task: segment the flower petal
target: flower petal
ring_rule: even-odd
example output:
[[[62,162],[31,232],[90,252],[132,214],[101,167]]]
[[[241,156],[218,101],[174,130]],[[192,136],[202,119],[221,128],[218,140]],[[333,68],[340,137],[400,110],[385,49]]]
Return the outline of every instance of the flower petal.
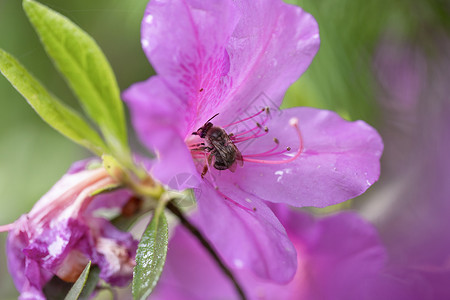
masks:
[[[285,206],[272,206],[284,225],[299,254],[297,272],[293,280],[287,284],[281,285],[255,277],[248,269],[232,269],[244,289],[249,299],[294,299],[325,300],[337,299],[354,300],[364,299],[368,300],[383,299],[425,299],[421,293],[419,297],[412,293],[411,286],[404,285],[404,281],[385,272],[386,252],[382,245],[374,227],[354,213],[346,212],[318,219],[309,214],[291,210]],[[182,228],[177,228],[171,240],[165,269],[154,295],[156,299],[238,299],[230,283],[215,265],[201,246]]]
[[[151,299],[160,299],[183,300],[188,299],[192,300],[213,299],[235,299],[234,289],[229,280],[228,281],[213,259],[185,228],[180,225],[176,227],[173,235],[170,240],[166,263],[161,278],[152,295]]]
[[[248,111],[251,106],[268,106],[276,109],[280,106],[287,88],[303,74],[312,61],[319,48],[320,43],[318,26],[314,18],[297,6],[287,4],[282,1],[274,0],[244,0],[235,2],[242,15],[236,28],[227,45],[227,50],[230,56],[230,75],[233,80],[233,86],[228,96],[229,100],[220,111],[222,115],[222,119],[230,121]]]
[[[206,184],[196,191],[199,211],[199,224],[206,234],[228,263],[237,268],[245,267],[251,269],[260,277],[283,283],[289,281],[294,275],[296,267],[296,253],[284,229],[270,209],[257,197],[236,189],[225,189],[220,191],[233,200],[226,200],[213,188]]]
[[[226,0],[207,1],[189,0],[169,0],[167,1],[151,1],[148,6],[142,24],[142,42],[143,48],[156,71],[167,86],[187,108],[182,110],[188,118],[188,131],[195,130],[216,113],[221,112],[217,120],[231,120],[248,109],[251,104],[269,105],[268,98],[271,106],[278,107],[287,88],[304,72],[311,62],[319,47],[318,27],[313,17],[296,6],[286,4],[277,0],[263,0],[259,1],[247,0],[236,1]]]
[[[9,232],[7,239],[6,250],[8,261],[8,270],[11,275],[15,285],[20,294],[19,300],[33,299],[42,300],[46,298],[42,292],[42,288],[45,284],[53,275],[48,271],[43,269],[33,260],[28,259],[22,251],[24,248],[28,246],[28,238],[25,227],[23,230],[13,230]],[[26,226],[27,217],[24,215],[15,222],[20,226]]]
[[[196,170],[190,153],[186,147],[184,140],[187,126],[185,116],[181,115],[179,109],[186,110],[186,107],[180,101],[167,87],[160,77],[156,76],[144,82],[135,84],[123,94],[123,97],[128,104],[131,112],[134,127],[137,132],[140,139],[149,149],[156,149],[159,160],[153,164],[151,172],[156,178],[165,184],[169,184],[178,174],[190,174],[194,179],[200,176]],[[182,188],[184,187],[171,186],[171,188]]]
[[[297,151],[300,143],[299,138],[294,128],[289,125],[289,119],[297,118],[301,132],[304,150],[300,156],[292,162],[280,164],[269,164],[249,162],[244,162],[244,166],[237,169],[235,173],[225,171],[218,176],[217,183],[218,187],[238,185],[242,189],[263,199],[274,202],[285,203],[295,206],[312,206],[323,207],[341,202],[357,196],[362,193],[379,178],[379,161],[383,148],[383,143],[377,131],[362,121],[349,122],[342,119],[334,112],[309,108],[290,108],[274,114],[268,125],[270,131],[266,136],[251,140],[246,144],[237,144],[244,157],[249,154],[261,153],[274,147],[273,137],[280,141],[280,150],[288,146],[292,148],[289,155],[284,155],[283,159],[287,160]],[[273,159],[271,156],[264,159]]]
[[[223,99],[222,95],[229,88],[230,82],[227,75],[230,65],[229,58],[225,46],[236,24],[239,14],[230,0],[201,1],[197,0],[169,0],[165,1],[150,1],[147,7],[142,24],[141,41],[144,50],[157,73],[162,77],[167,86],[184,104],[188,104],[188,108],[180,112],[189,115],[191,121],[189,129],[191,133],[197,122],[206,120],[197,120],[198,115],[197,110],[205,110],[205,115],[210,115]]]
[[[106,219],[94,217],[104,209],[121,208],[128,202],[131,194],[129,190],[119,190],[109,193],[92,196],[92,193],[118,183],[110,177],[104,168],[99,168],[88,170],[82,168],[83,162],[77,162],[74,167],[80,170],[65,175],[36,203],[30,212],[17,220],[11,227],[7,239],[8,266],[18,290],[21,294],[20,299],[45,299],[42,290],[45,284],[55,275],[67,282],[75,282],[89,261],[99,266],[101,271],[100,277],[111,284],[120,285],[126,284],[131,280],[134,263],[134,255],[137,245],[130,234],[118,230]]]
[[[91,258],[92,262],[100,267],[100,278],[111,284],[118,286],[125,286],[130,282],[133,271],[133,267],[135,266],[135,254],[137,249],[138,241],[134,240],[132,236],[129,232],[124,232],[119,230],[107,220],[99,218],[89,220],[89,225],[92,231],[97,232],[94,236],[98,236],[95,241],[97,253]]]

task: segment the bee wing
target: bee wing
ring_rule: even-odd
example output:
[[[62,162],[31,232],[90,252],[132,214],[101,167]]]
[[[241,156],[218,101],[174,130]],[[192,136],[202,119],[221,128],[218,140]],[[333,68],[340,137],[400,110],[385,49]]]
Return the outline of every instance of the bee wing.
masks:
[[[243,158],[241,153],[235,145],[233,144],[234,149],[236,154],[236,158],[232,165],[229,168],[229,169],[231,172],[235,172],[236,169],[238,164],[242,167],[243,165]]]
[[[236,152],[236,162],[238,162],[239,166],[241,166],[242,167],[244,162],[243,157],[241,153],[235,145],[233,144],[234,147]]]
[[[215,141],[211,141],[211,143],[215,150],[216,155],[220,157],[222,161],[224,161],[226,160],[228,155],[227,148],[227,147],[219,142]]]

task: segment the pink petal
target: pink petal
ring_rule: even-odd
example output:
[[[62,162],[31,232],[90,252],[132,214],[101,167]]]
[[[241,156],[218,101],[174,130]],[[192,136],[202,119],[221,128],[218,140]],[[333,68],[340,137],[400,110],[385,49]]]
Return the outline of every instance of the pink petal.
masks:
[[[199,211],[199,224],[206,234],[228,263],[236,268],[249,268],[260,277],[269,279],[278,282],[286,282],[293,278],[296,267],[296,253],[283,227],[273,213],[259,198],[236,189],[222,190],[225,195],[233,199],[234,203],[221,197],[215,189],[205,184],[202,189],[196,191]]]
[[[319,48],[320,43],[318,26],[314,18],[297,6],[287,4],[282,1],[274,0],[263,0],[259,1],[248,0],[235,2],[242,15],[237,26],[228,42],[227,49],[231,61],[230,75],[233,79],[233,87],[228,96],[230,99],[220,111],[224,120],[234,120],[236,116],[248,111],[250,106],[269,106],[277,108],[281,105],[282,100],[288,87],[302,75],[312,61]]]
[[[319,219],[299,211],[293,211],[286,207],[272,205],[285,227],[299,254],[297,273],[291,282],[281,285],[256,277],[246,269],[233,268],[234,273],[243,287],[249,299],[326,300],[342,299],[349,300],[396,299],[400,300],[413,299],[426,299],[423,294],[414,294],[413,291],[419,289],[405,285],[402,278],[385,272],[386,253],[373,226],[360,218],[357,214],[346,212]],[[177,228],[171,240],[165,269],[154,295],[154,299],[191,299],[195,300],[206,299],[238,299],[233,288],[204,250],[183,228]]]
[[[182,111],[181,119],[188,114],[190,118],[190,125],[189,130],[193,130],[198,117],[198,110],[205,111],[205,116],[210,115],[217,106],[225,99],[223,95],[228,89],[231,83],[227,74],[230,66],[229,58],[225,48],[236,24],[239,14],[234,7],[232,1],[226,0],[205,1],[191,0],[171,0],[167,1],[150,1],[145,13],[142,25],[141,41],[144,50],[157,73],[161,76],[168,87],[183,103],[188,105],[187,110]]]
[[[198,173],[193,163],[191,155],[186,146],[184,139],[186,132],[186,127],[185,116],[180,113],[179,108],[185,110],[186,106],[182,104],[178,98],[170,91],[160,77],[156,76],[148,80],[134,85],[123,94],[124,99],[128,103],[132,116],[133,125],[137,132],[141,141],[150,149],[157,149],[157,154],[159,159],[153,165],[151,172],[157,179],[166,184],[170,183],[178,174],[190,174],[194,178],[199,177]],[[179,188],[175,186],[170,186],[173,188]]]
[[[236,299],[234,288],[226,278],[216,263],[194,237],[181,226],[177,226],[170,240],[167,258],[163,271],[161,279],[152,294],[151,299],[191,300],[214,299]]]
[[[282,110],[280,114],[275,113],[268,124],[269,132],[266,136],[251,140],[247,145],[243,143],[238,146],[243,155],[265,152],[274,146],[273,137],[279,138],[281,151],[287,146],[291,146],[291,155],[297,151],[299,146],[299,139],[293,127],[289,126],[289,120],[294,117],[298,119],[303,141],[304,149],[300,157],[290,163],[280,164],[268,164],[249,162],[245,162],[243,167],[237,169],[235,173],[225,171],[217,178],[217,185],[221,187],[237,185],[243,190],[268,201],[285,203],[296,206],[312,206],[323,207],[341,202],[360,195],[378,179],[380,170],[379,161],[383,148],[383,143],[377,131],[362,121],[350,122],[343,120],[334,112],[309,108],[293,108]],[[274,157],[266,157],[262,159],[270,160]],[[291,158],[286,155],[282,159]],[[280,159],[280,154],[276,158]]]
[[[188,120],[187,134],[201,126],[206,120],[219,111],[218,120],[232,120],[251,105],[256,104],[268,105],[267,98],[273,106],[278,107],[286,90],[306,69],[311,62],[319,47],[318,27],[313,17],[295,6],[286,4],[279,0],[245,1],[218,0],[214,1],[183,0],[172,0],[168,1],[151,1],[148,6],[142,24],[142,42],[144,50],[153,66],[170,91],[180,99],[180,106],[175,108],[181,110]],[[148,97],[147,102],[162,101]]]

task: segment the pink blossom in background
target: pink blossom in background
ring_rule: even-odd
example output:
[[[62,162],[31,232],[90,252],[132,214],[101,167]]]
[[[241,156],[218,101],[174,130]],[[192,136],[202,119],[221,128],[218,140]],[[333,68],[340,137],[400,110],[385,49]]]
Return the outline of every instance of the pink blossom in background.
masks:
[[[318,219],[304,212],[291,210],[284,206],[278,206],[275,210],[286,230],[296,249],[298,263],[295,277],[288,284],[278,284],[255,277],[248,269],[233,268],[249,299],[267,300],[265,299],[296,300],[300,299],[317,300],[374,300],[378,299],[403,300],[422,299],[423,292],[404,283],[405,276],[399,277],[387,264],[387,253],[379,238],[375,228],[356,214],[351,212],[344,212]],[[159,285],[150,299],[195,300],[238,299],[232,285],[196,240],[180,226],[176,229],[170,242],[166,265]]]
[[[94,196],[90,194],[116,183],[108,174],[104,168],[86,169],[87,161],[82,161],[74,164],[67,174],[62,177],[34,206],[28,214],[23,215],[11,225],[3,227],[9,229],[7,244],[8,269],[20,294],[20,299],[45,299],[42,289],[47,282],[55,275],[66,282],[75,282],[89,261],[100,268],[100,278],[113,285],[123,286],[128,284],[132,277],[137,241],[133,239],[130,233],[120,231],[106,219],[97,215],[102,209],[116,210],[120,212],[130,199],[132,195],[128,190],[120,190],[113,192]]]
[[[428,291],[421,299],[450,299],[450,237],[445,230],[450,227],[450,160],[449,156],[450,150],[450,87],[448,83],[450,64],[450,39],[441,32],[436,31],[424,40],[403,41],[390,37],[381,39],[374,64],[375,70],[381,84],[380,98],[384,115],[392,117],[384,122],[380,128],[386,147],[384,158],[385,172],[376,192],[372,194],[360,211],[377,225],[389,252],[390,264],[410,275],[402,280]],[[399,78],[389,84],[385,84],[386,78]]]
[[[294,108],[278,110],[287,89],[306,70],[319,48],[318,26],[313,17],[298,7],[276,0],[205,1],[185,0],[152,1],[148,4],[142,24],[142,46],[157,75],[128,89],[123,95],[130,109],[133,125],[140,139],[158,158],[150,172],[158,179],[173,188],[195,187],[200,217],[198,221],[213,244],[220,249],[228,263],[237,267],[249,266],[260,277],[286,283],[295,275],[297,261],[295,250],[284,229],[265,201],[285,203],[296,206],[326,206],[342,202],[361,194],[379,178],[379,161],[383,148],[382,140],[374,129],[362,121],[352,122],[345,121],[333,112],[309,108]],[[210,118],[213,125],[223,129],[229,138],[227,146],[236,150],[232,166],[222,171],[214,169],[217,159],[208,148],[199,130]],[[189,174],[195,183],[189,186],[173,186],[174,179]]]

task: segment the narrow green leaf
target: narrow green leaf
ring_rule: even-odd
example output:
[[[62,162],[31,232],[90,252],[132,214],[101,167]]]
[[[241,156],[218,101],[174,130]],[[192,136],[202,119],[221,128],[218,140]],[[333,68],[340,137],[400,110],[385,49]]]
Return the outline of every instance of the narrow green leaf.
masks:
[[[79,297],[85,285],[88,278],[91,265],[91,260],[86,266],[80,276],[69,291],[65,298],[65,300],[77,300]]]
[[[43,5],[31,0],[23,0],[24,9],[41,40],[47,53],[51,57],[57,68],[64,76],[69,85],[78,97],[84,110],[99,126],[109,146],[120,155],[128,152],[125,119],[123,107],[118,86],[113,72],[105,56],[94,40],[85,32],[65,17]]]
[[[133,297],[134,299],[145,300],[151,293],[160,277],[165,261],[167,252],[168,238],[168,227],[166,218],[163,209],[164,205],[160,205],[156,210],[150,223],[145,231],[139,244],[136,256],[136,265],[134,269],[132,288]]]
[[[85,147],[100,156],[106,151],[106,147],[97,132],[91,128],[81,116],[71,109],[63,104],[46,90],[41,83],[32,76],[15,58],[0,48],[0,71],[14,87],[27,101],[40,116],[47,123],[61,133],[75,142]]]
[[[92,297],[91,296],[98,284],[100,277],[99,278],[100,272],[100,267],[96,266],[91,267],[91,268],[87,279],[79,297],[80,300],[85,300],[92,299]]]

